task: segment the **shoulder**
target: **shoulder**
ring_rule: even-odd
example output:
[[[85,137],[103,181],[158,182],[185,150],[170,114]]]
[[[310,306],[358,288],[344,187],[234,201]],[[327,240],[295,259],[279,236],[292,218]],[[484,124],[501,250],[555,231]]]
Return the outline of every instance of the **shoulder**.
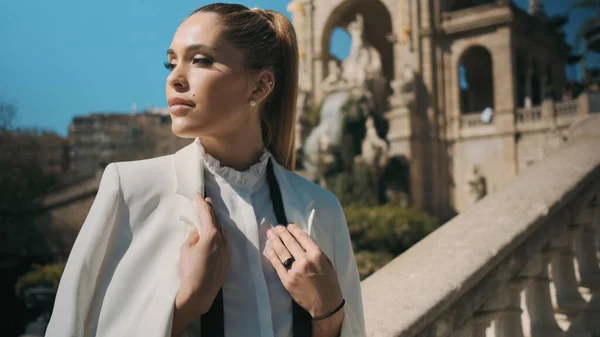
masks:
[[[135,200],[135,198],[144,195],[151,195],[162,194],[168,190],[173,174],[173,155],[167,155],[143,160],[116,162],[109,164],[106,168],[102,179],[103,181],[108,177],[114,181],[114,176],[118,176],[118,184],[126,201]]]

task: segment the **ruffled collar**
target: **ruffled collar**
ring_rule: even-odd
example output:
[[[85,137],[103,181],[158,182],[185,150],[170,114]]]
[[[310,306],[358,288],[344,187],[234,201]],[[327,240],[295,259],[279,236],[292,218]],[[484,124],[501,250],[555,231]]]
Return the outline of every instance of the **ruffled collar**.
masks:
[[[221,165],[220,161],[215,158],[206,152],[199,138],[195,138],[198,145],[203,163],[205,168],[208,172],[205,171],[205,179],[216,181],[222,179],[227,183],[235,187],[248,189],[252,190],[262,184],[266,178],[266,167],[271,154],[268,150],[264,149],[258,161],[254,164],[244,171],[239,171],[233,168]]]

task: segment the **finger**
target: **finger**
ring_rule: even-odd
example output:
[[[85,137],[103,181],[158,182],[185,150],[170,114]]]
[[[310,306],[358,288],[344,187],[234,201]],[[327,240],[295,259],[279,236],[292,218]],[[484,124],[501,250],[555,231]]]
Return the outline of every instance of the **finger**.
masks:
[[[194,226],[190,225],[188,225],[188,234],[183,244],[189,247],[190,247],[196,244],[199,239],[199,234],[197,230]]]
[[[290,232],[305,251],[313,251],[319,248],[308,234],[298,226],[292,223],[287,226],[288,231]]]
[[[220,235],[220,230],[219,226],[218,221],[215,221],[215,217],[213,213],[213,210],[209,204],[206,199],[199,195],[197,195],[196,199],[196,203],[199,209],[201,226],[200,229],[201,233],[210,233],[215,229]],[[203,237],[208,238],[208,236],[203,235]]]
[[[206,201],[201,195],[197,195],[195,201],[198,208],[198,212],[200,217],[200,225],[199,223],[201,233],[207,233],[210,228],[215,226],[212,223],[212,216],[210,212],[210,207]]]
[[[264,251],[265,256],[267,257],[281,279],[282,279],[287,276],[287,271],[279,259],[279,258],[275,252],[271,247],[266,247]]]
[[[305,256],[305,251],[300,245],[291,233],[287,230],[285,226],[281,225],[276,225],[274,229],[288,250],[297,261]]]
[[[209,196],[205,200],[209,206],[212,219],[215,226],[215,227],[222,237],[226,240],[227,236],[226,230],[216,215],[216,213],[213,201]]]
[[[281,264],[292,256],[279,237],[275,231],[276,230],[270,229],[271,230],[267,231],[267,235],[269,239],[271,244],[271,248],[272,248],[279,259]]]

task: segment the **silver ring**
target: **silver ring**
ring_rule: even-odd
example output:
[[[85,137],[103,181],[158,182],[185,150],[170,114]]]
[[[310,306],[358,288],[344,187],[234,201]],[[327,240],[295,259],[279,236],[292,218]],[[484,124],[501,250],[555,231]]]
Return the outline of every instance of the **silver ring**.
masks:
[[[284,267],[288,270],[292,267],[292,265],[295,260],[293,257],[291,257],[287,259],[283,262]]]

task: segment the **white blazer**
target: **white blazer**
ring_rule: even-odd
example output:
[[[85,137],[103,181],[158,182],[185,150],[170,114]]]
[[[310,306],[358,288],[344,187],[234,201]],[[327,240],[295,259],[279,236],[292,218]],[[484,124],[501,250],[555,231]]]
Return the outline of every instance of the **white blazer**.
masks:
[[[178,270],[179,249],[188,234],[188,225],[182,219],[196,219],[190,202],[196,194],[204,191],[202,158],[197,143],[193,142],[173,155],[139,161],[112,163],[105,169],[96,198],[74,244],[60,283],[52,315],[46,333],[47,337],[111,336],[170,337],[174,310],[174,300],[180,285]],[[274,161],[274,172],[280,187],[287,219],[305,230],[334,264],[346,303],[341,337],[357,337],[365,335],[363,312],[359,276],[343,211],[337,199],[332,193],[288,170]],[[314,208],[315,216],[312,225],[308,228],[308,215]]]

